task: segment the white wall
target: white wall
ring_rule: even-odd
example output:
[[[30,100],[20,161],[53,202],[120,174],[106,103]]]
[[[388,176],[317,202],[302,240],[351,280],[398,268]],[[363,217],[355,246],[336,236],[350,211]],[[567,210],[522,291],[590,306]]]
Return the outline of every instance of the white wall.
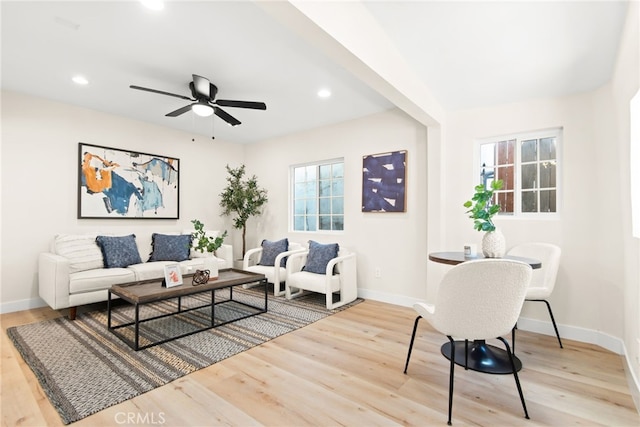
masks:
[[[616,65],[610,86],[612,110],[615,116],[610,131],[615,137],[614,141],[618,148],[610,160],[615,166],[607,177],[608,180],[602,191],[607,191],[612,186],[617,188],[621,196],[617,204],[611,206],[611,211],[620,211],[620,226],[621,238],[623,274],[622,285],[623,291],[622,300],[617,309],[623,311],[625,328],[622,336],[626,347],[628,371],[636,384],[640,384],[640,240],[632,237],[630,191],[631,193],[630,154],[630,124],[629,107],[631,98],[640,90],[640,2],[630,2],[623,35],[620,46]],[[635,390],[634,399],[638,408],[640,408],[640,391],[638,386]]]
[[[600,213],[593,199],[593,188],[598,179],[597,170],[603,159],[598,159],[596,147],[607,142],[596,139],[594,133],[594,94],[589,94],[564,99],[541,100],[497,107],[450,113],[448,119],[448,138],[444,149],[447,167],[443,168],[448,190],[445,211],[450,212],[445,227],[449,232],[447,240],[452,249],[460,248],[465,241],[480,241],[482,234],[474,230],[462,204],[472,196],[477,180],[473,175],[474,139],[555,127],[563,127],[559,181],[562,186],[561,212],[556,219],[527,220],[497,216],[496,225],[502,229],[507,241],[507,247],[529,241],[540,241],[558,244],[564,250],[556,288],[551,299],[552,306],[556,307],[556,320],[561,324],[569,324],[619,335],[623,325],[620,310],[585,310],[585,307],[614,306],[620,302],[622,273],[619,269],[609,272],[609,267],[622,257],[619,233],[602,233]],[[546,308],[541,304],[525,304],[523,316],[547,320]],[[602,321],[601,316],[608,317],[607,321]]]
[[[323,242],[337,242],[357,252],[359,294],[363,296],[408,304],[410,300],[426,298],[426,146],[427,134],[425,128],[397,109],[387,112],[348,122],[270,140],[250,147],[246,154],[246,166],[259,177],[259,182],[269,190],[268,209],[259,220],[250,220],[247,247],[257,246],[263,238],[276,239],[287,237],[291,241],[304,243],[311,239]],[[288,199],[289,195],[288,172],[291,165],[330,159],[344,157],[345,167],[345,232],[314,234],[288,231]],[[362,159],[364,155],[407,149],[407,211],[403,213],[361,213]],[[380,268],[381,278],[374,278],[374,268]]]
[[[175,231],[191,227],[191,219],[198,218],[210,229],[232,229],[228,218],[219,216],[218,195],[226,183],[225,165],[238,166],[243,162],[244,146],[188,134],[170,129],[11,92],[2,91],[2,130],[1,183],[2,209],[0,311],[11,311],[41,304],[38,295],[37,260],[39,252],[47,250],[55,233],[112,232],[132,232],[149,236],[152,232]],[[78,142],[176,157],[180,159],[180,220],[114,220],[77,219]]]

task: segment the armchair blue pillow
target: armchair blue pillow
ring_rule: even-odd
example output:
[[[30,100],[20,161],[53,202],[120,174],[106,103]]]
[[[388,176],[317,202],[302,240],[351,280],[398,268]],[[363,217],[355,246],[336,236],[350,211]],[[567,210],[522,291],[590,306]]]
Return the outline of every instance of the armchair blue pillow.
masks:
[[[142,262],[137,247],[134,234],[126,236],[97,236],[96,241],[102,252],[104,261],[105,268],[122,268],[134,264],[138,264]]]
[[[309,252],[307,256],[307,260],[303,270],[308,272],[320,274],[325,274],[327,265],[329,261],[338,256],[339,246],[337,243],[323,244],[310,240],[309,243]]]
[[[260,260],[258,265],[267,266],[274,266],[275,262],[275,259],[279,254],[288,250],[288,240],[289,239],[285,238],[277,241],[273,241],[263,240],[261,244],[262,248],[262,252]],[[286,258],[281,260],[280,266],[283,267],[286,265]]]

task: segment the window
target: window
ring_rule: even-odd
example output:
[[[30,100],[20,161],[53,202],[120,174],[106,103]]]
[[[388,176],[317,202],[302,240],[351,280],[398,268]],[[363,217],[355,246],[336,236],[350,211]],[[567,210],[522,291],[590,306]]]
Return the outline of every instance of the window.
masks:
[[[484,140],[479,142],[479,169],[480,181],[488,188],[494,179],[503,179],[503,188],[495,193],[496,201],[501,207],[500,214],[509,214],[513,215],[528,214],[556,213],[558,209],[558,148],[561,136],[561,129],[554,129],[545,131]]]
[[[293,179],[293,231],[342,231],[344,227],[344,161],[340,159],[326,162],[295,166],[291,168]]]

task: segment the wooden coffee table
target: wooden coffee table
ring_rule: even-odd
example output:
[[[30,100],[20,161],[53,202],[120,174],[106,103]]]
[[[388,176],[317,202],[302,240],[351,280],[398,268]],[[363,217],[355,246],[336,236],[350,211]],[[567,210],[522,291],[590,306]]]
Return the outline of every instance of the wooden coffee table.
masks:
[[[182,285],[167,288],[162,286],[162,278],[128,283],[110,287],[108,295],[108,317],[107,328],[136,351],[153,346],[242,319],[267,312],[267,280],[264,275],[236,269],[224,269],[219,271],[219,277],[202,285],[191,285],[193,275],[184,275]],[[140,345],[140,326],[145,323],[184,314],[195,310],[201,310],[196,313],[200,318],[206,313],[205,321],[186,332]],[[264,307],[255,306],[233,298],[233,287],[256,282],[260,282],[264,289]],[[135,312],[133,321],[112,325],[112,294],[133,305]],[[145,305],[177,298],[177,310],[173,311],[163,308],[162,313],[157,315],[141,319],[140,308]],[[237,317],[222,319],[215,319],[216,306],[236,304],[249,309],[247,313],[238,313]],[[210,299],[207,303],[195,306],[183,307],[182,298],[204,293],[210,293]],[[216,301],[216,291],[221,289],[228,289],[228,298]]]

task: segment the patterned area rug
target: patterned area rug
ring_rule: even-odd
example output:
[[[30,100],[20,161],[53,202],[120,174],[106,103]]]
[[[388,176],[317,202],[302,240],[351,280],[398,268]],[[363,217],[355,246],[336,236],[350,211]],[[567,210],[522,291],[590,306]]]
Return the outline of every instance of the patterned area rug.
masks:
[[[200,369],[359,303],[360,299],[337,310],[326,310],[324,295],[314,293],[289,301],[282,297],[275,297],[269,293],[268,312],[142,350],[136,352],[107,329],[107,311],[103,310],[79,314],[75,321],[62,318],[9,328],[7,333],[20,353],[37,377],[43,389],[65,424],[74,422],[106,408],[137,396]],[[158,341],[170,334],[178,335],[200,325],[208,319],[210,308],[202,308],[179,315],[145,323],[145,327],[141,329],[141,345],[148,340]],[[238,286],[234,291],[234,299],[256,306],[264,306],[264,291],[260,288],[243,289]],[[240,304],[230,303],[215,306],[216,317],[241,316],[248,308]],[[154,314],[177,310],[177,300],[146,306],[140,318],[150,317]],[[132,320],[134,311],[130,305],[120,304],[113,310],[113,324],[125,323]],[[206,304],[206,295],[182,300],[182,308]],[[122,328],[123,335],[127,335],[127,328]]]

